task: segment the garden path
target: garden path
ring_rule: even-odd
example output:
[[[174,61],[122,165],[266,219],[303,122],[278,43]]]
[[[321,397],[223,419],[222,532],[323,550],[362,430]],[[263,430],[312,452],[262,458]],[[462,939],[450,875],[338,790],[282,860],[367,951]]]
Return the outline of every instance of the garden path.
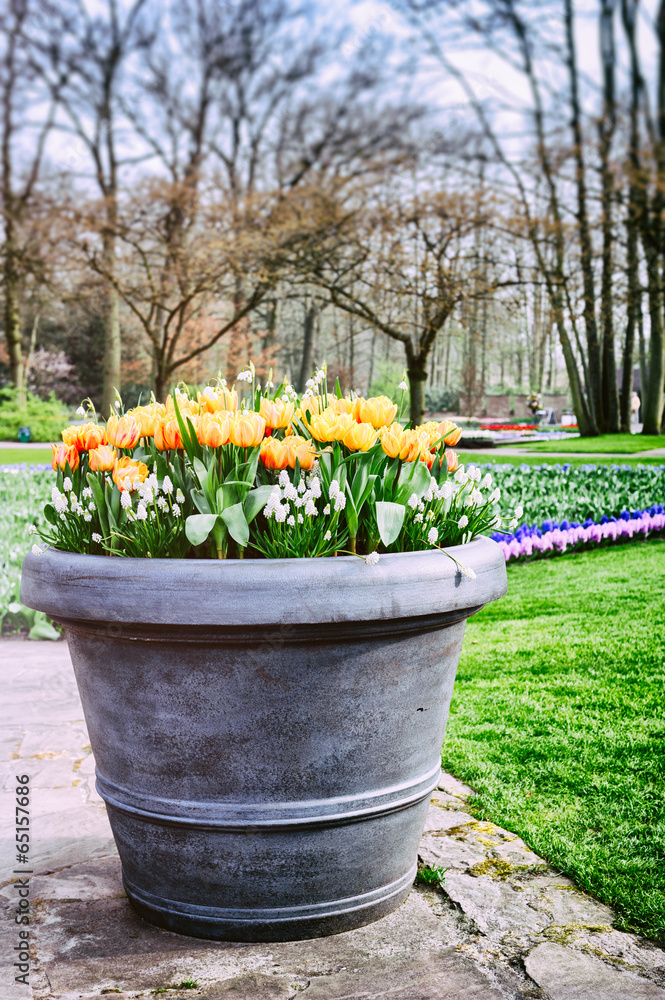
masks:
[[[613,913],[550,868],[518,838],[490,823],[479,823],[464,809],[471,790],[445,774],[433,799],[419,854],[425,864],[448,868],[444,890],[416,886],[399,910],[375,924],[330,938],[266,945],[232,944],[190,939],[152,927],[133,914],[122,890],[119,862],[103,804],[94,788],[94,766],[66,643],[0,641],[0,681],[4,699],[1,898],[6,913],[2,923],[2,1000],[30,997],[71,1000],[109,994],[119,1000],[157,993],[167,1000],[201,996],[214,1000],[289,1000],[303,994],[303,1000],[513,1000],[665,1000],[665,953],[646,940],[612,929]],[[30,854],[33,960],[29,988],[14,983],[16,881],[13,818],[16,773],[30,774],[32,847]],[[188,979],[198,985],[179,988]]]

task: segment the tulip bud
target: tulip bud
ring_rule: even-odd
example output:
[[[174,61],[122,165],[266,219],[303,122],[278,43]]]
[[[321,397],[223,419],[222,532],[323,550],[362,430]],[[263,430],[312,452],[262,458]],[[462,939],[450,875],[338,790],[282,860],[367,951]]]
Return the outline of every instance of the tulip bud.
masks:
[[[113,415],[108,417],[106,432],[108,443],[118,448],[127,449],[133,449],[138,442],[140,435],[140,428],[138,423],[134,417],[128,415],[121,417]]]
[[[459,458],[456,452],[451,449],[446,449],[445,456],[447,464],[447,468],[449,472],[454,472],[458,468],[459,462]]]
[[[288,448],[286,443],[272,437],[264,438],[261,444],[260,458],[266,468],[271,471],[277,471],[286,468],[288,464]]]
[[[265,430],[265,419],[259,414],[252,411],[245,411],[235,417],[230,424],[230,439],[232,443],[238,447],[248,448],[259,445],[264,436]]]
[[[401,449],[404,441],[404,432],[400,424],[395,423],[390,426],[382,428],[380,432],[382,447],[385,453],[392,458],[397,458],[400,454]]]
[[[260,403],[260,414],[265,420],[266,426],[272,430],[283,429],[287,427],[291,422],[294,415],[295,407],[293,402],[285,402],[281,399],[269,400],[263,397]]]
[[[92,423],[87,423],[78,428],[78,432],[76,442],[76,446],[79,451],[88,451],[95,448],[105,443],[106,437],[106,433],[104,428]]]
[[[200,444],[215,448],[219,447],[228,443],[230,439],[230,425],[233,415],[224,411],[218,411],[214,413],[204,412],[196,422],[197,437]]]
[[[183,447],[182,439],[177,419],[174,413],[168,413],[167,415],[159,419],[155,426],[154,438],[157,449],[161,451],[169,450],[182,449]]]
[[[94,472],[104,472],[113,470],[117,456],[116,450],[112,447],[108,445],[101,445],[97,448],[89,451],[89,462],[90,470]]]
[[[316,459],[316,454],[313,442],[306,440],[299,436],[295,435],[284,440],[287,453],[287,462],[290,468],[295,468],[297,459],[302,470],[307,471],[311,469]]]
[[[370,423],[373,427],[378,429],[391,424],[397,413],[397,407],[386,395],[367,399],[357,398],[354,403],[353,414],[357,421]]]
[[[346,433],[343,439],[343,444],[352,451],[367,451],[374,444],[378,433],[370,423],[353,423]]]
[[[80,460],[78,451],[74,445],[70,445],[64,444],[52,444],[52,461],[51,465],[53,470],[59,469],[64,470],[67,465],[73,473],[79,466]]]

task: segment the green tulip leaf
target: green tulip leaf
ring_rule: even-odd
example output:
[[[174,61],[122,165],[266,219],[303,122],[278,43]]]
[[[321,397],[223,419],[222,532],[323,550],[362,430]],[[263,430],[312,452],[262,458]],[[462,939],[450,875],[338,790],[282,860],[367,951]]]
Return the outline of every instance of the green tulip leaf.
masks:
[[[217,514],[195,514],[190,516],[186,519],[185,526],[185,533],[188,539],[193,545],[197,546],[205,542],[213,528],[217,519]]]
[[[376,502],[376,511],[377,523],[381,540],[385,546],[389,546],[398,538],[404,521],[406,510],[405,506],[401,504],[386,501]]]
[[[230,535],[240,546],[245,547],[249,540],[249,526],[241,503],[237,503],[222,511],[221,516],[228,529]]]

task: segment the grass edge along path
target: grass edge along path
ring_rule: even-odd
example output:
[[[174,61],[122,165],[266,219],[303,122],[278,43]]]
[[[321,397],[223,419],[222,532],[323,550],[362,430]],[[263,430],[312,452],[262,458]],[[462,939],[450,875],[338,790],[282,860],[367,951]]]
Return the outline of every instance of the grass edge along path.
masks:
[[[629,455],[618,455],[605,458],[582,454],[573,456],[561,454],[544,454],[540,455],[524,454],[515,455],[502,453],[501,449],[489,449],[485,451],[458,452],[460,464],[481,466],[490,465],[508,465],[519,466],[524,464],[532,466],[551,465],[561,465],[582,466],[595,465],[608,466],[617,465],[621,466],[654,465],[665,465],[665,457],[637,457]]]
[[[443,768],[476,789],[469,811],[518,834],[534,850],[582,888],[617,910],[617,926],[665,942],[665,629],[661,600],[665,587],[665,541],[574,554],[563,560],[545,560],[508,566],[509,594],[469,620],[442,755]]]
[[[532,453],[553,453],[551,452],[590,454],[609,454],[619,456],[633,453],[665,448],[665,435],[619,434],[606,435],[585,438],[577,437],[552,441],[531,441],[527,439],[513,444],[514,447],[525,448]]]

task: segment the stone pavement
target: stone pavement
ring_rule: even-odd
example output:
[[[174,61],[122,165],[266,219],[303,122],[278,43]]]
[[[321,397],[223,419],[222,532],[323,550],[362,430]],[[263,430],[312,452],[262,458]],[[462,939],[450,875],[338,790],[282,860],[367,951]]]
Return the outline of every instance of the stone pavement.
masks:
[[[399,910],[375,924],[333,937],[272,945],[220,943],[191,939],[152,927],[132,913],[122,889],[119,863],[102,801],[94,790],[94,766],[66,643],[0,641],[0,672],[4,704],[1,897],[6,913],[2,923],[0,996],[5,1000],[33,997],[75,1000],[109,994],[108,1000],[151,995],[169,1000],[204,997],[214,1000],[305,1000],[537,1000],[665,1000],[665,953],[646,940],[612,929],[613,912],[552,870],[517,837],[488,823],[477,822],[464,808],[471,790],[445,775],[433,800],[420,850],[423,862],[448,868],[444,891],[416,886]],[[31,888],[33,956],[29,987],[14,983],[16,885],[13,817],[16,774],[30,774],[32,835]]]

